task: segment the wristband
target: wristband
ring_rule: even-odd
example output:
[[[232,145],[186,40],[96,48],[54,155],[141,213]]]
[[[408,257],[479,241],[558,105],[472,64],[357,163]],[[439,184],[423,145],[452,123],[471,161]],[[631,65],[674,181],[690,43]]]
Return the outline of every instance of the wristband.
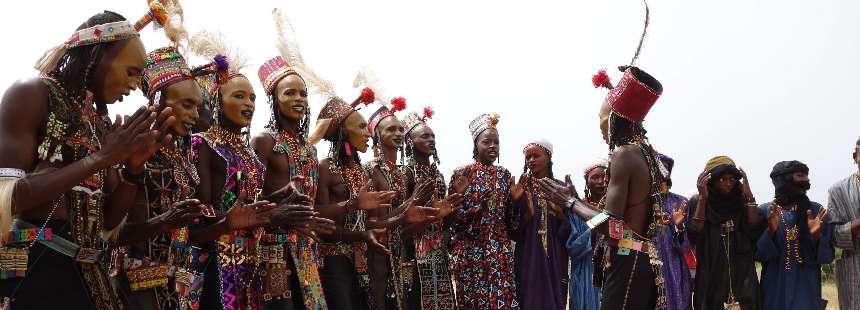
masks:
[[[144,183],[144,174],[142,173],[138,175],[131,175],[128,171],[127,167],[124,167],[117,170],[120,181],[127,184],[135,186],[142,186]]]

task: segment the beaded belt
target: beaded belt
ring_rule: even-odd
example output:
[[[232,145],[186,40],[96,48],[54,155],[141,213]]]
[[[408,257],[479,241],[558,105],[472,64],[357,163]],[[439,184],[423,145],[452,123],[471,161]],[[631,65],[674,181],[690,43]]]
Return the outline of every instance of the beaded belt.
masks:
[[[168,275],[169,271],[167,265],[157,265],[155,266],[144,267],[132,270],[126,270],[125,273],[132,291],[137,291],[162,286],[166,286],[168,283]]]
[[[354,249],[351,244],[347,243],[319,243],[319,248],[320,256],[323,257],[333,256],[337,256],[341,255],[349,257],[353,257]]]
[[[81,247],[74,243],[58,235],[52,234],[50,240],[46,240],[47,238],[41,240],[37,240],[39,243],[59,253],[74,259],[77,262],[87,264],[93,264],[97,262],[103,251],[92,248]],[[15,219],[12,226],[14,230],[38,229],[36,226],[21,219]],[[48,237],[45,233],[44,237]]]
[[[609,246],[614,248],[632,250],[644,253],[648,253],[650,248],[654,247],[653,242],[647,241],[641,241],[633,239],[623,238],[625,239],[611,239],[611,238],[606,241]]]

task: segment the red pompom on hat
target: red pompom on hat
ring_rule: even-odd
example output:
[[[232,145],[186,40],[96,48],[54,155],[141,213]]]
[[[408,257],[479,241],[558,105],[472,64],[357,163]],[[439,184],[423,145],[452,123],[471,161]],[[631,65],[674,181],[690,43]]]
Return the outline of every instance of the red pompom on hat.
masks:
[[[361,92],[361,94],[359,98],[359,102],[364,103],[362,104],[368,105],[374,102],[375,100],[375,94],[373,90],[367,87],[365,87]]]
[[[428,119],[432,119],[433,116],[435,112],[434,111],[431,106],[429,106],[423,108],[423,114],[424,118]]]
[[[592,76],[592,83],[595,88],[604,87],[611,90],[613,87],[611,80],[606,71],[606,69],[602,69],[598,71],[598,73]]]
[[[392,112],[396,112],[405,110],[406,106],[406,99],[403,97],[397,97],[391,100],[391,104],[392,108],[391,107]]]

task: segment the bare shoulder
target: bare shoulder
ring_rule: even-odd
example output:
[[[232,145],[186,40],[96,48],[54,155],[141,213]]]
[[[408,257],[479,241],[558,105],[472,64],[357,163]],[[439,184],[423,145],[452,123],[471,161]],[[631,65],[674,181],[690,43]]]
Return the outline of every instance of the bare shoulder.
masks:
[[[253,136],[251,140],[251,146],[259,156],[266,156],[270,154],[275,144],[275,140],[272,136],[265,132],[261,132]]]
[[[251,143],[254,148],[262,147],[266,147],[270,148],[274,146],[275,140],[271,135],[265,132],[261,132],[254,135],[251,140]]]
[[[47,111],[49,89],[39,78],[34,78],[30,79],[17,81],[8,88],[0,101],[0,116],[4,120],[0,122],[1,123],[11,122],[13,124],[25,121],[31,120],[32,118],[41,119]]]
[[[624,145],[615,149],[611,156],[611,162],[613,173],[614,175],[618,171],[628,171],[646,164],[641,152],[637,146],[633,145]]]

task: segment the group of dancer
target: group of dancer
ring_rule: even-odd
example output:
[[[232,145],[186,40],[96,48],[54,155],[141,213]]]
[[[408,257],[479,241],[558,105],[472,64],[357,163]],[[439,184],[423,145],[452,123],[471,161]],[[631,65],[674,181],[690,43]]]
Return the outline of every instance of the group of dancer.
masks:
[[[858,238],[860,230],[860,175],[855,174],[831,188],[828,209],[807,199],[809,167],[797,161],[778,162],[771,173],[777,197],[759,206],[744,171],[725,155],[709,160],[698,180],[698,194],[689,199],[670,192],[673,159],[656,151],[646,138],[642,122],[663,91],[659,81],[634,65],[642,43],[614,86],[605,70],[593,77],[594,86],[610,89],[600,111],[601,127],[611,158],[584,169],[585,191],[581,197],[568,176],[560,181],[553,172],[554,145],[542,139],[523,146],[524,168],[519,178],[495,163],[499,155],[499,114],[482,114],[467,125],[474,145],[473,162],[457,168],[447,180],[439,170],[431,107],[404,115],[405,98],[386,98],[371,71],[363,70],[354,84],[363,91],[350,103],[304,62],[289,21],[279,9],[273,11],[279,53],[256,70],[269,105],[270,121],[263,132],[248,136],[257,96],[237,51],[218,33],[202,32],[189,37],[182,24],[185,13],[176,0],[149,0],[149,11],[134,24],[110,10],[92,16],[65,42],[48,51],[37,63],[40,77],[15,83],[5,92],[0,109],[0,308],[22,309],[566,309],[823,309],[820,265],[834,260],[834,246],[843,249],[837,265],[841,309],[860,309]],[[139,88],[150,101],[131,115],[110,120],[106,108]],[[153,23],[162,29],[172,44],[146,52],[138,31]],[[311,92],[325,98],[315,124],[311,126]],[[327,155],[319,157],[314,146],[323,139],[332,143]],[[211,60],[191,67],[186,60],[190,53]],[[362,164],[359,154],[373,150],[373,160]],[[367,121],[357,109],[376,108]],[[761,280],[756,276],[755,261],[762,262]]]

